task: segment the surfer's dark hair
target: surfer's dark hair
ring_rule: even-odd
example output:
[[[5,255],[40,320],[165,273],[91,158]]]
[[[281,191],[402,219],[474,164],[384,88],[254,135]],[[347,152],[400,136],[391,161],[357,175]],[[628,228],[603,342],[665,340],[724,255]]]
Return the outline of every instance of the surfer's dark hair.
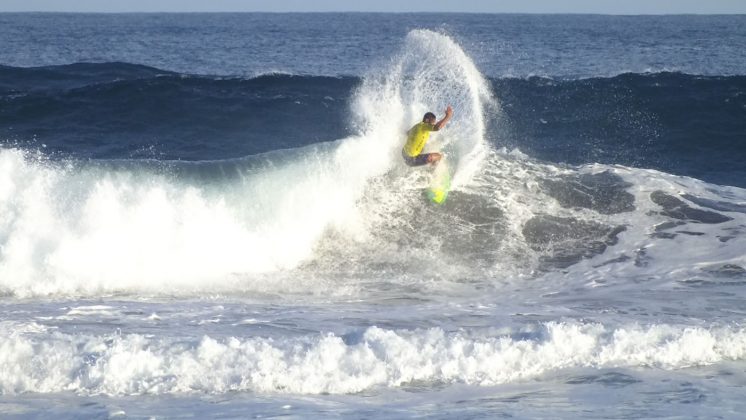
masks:
[[[435,114],[431,112],[428,112],[424,115],[423,120],[424,121],[425,121],[429,119],[436,119],[436,115]]]

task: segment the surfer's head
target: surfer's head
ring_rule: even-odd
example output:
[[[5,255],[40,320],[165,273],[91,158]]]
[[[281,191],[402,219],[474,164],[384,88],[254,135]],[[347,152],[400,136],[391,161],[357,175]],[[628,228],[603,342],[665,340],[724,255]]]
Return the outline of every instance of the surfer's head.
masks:
[[[423,122],[434,124],[436,121],[436,116],[435,114],[431,112],[427,112],[424,116],[423,118]]]

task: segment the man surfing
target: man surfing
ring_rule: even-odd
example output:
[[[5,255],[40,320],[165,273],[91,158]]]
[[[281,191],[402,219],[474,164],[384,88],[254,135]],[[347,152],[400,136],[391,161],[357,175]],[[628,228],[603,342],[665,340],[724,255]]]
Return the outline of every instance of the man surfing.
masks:
[[[449,105],[445,111],[445,115],[440,121],[436,122],[436,115],[431,112],[427,112],[424,116],[422,122],[415,125],[407,132],[407,140],[403,148],[402,153],[405,163],[409,166],[420,166],[428,164],[437,164],[442,158],[442,154],[437,152],[431,153],[421,153],[430,136],[430,132],[442,129],[452,117],[453,113],[452,107]]]

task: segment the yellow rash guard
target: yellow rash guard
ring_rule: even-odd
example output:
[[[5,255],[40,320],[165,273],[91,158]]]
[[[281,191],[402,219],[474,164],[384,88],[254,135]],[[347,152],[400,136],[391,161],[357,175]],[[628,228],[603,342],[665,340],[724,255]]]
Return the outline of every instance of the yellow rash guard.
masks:
[[[404,146],[403,151],[407,156],[414,157],[419,155],[424,147],[430,136],[430,131],[436,131],[434,124],[430,124],[425,122],[422,122],[417,124],[409,130],[406,144]]]

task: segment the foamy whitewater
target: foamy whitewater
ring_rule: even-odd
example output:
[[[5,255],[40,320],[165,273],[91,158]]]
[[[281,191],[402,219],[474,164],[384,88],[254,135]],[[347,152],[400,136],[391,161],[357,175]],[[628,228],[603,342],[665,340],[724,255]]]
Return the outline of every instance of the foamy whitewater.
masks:
[[[536,158],[514,142],[532,142],[514,115],[518,102],[505,100],[461,44],[471,35],[452,30],[412,29],[394,43],[397,47],[373,53],[358,81],[273,74],[252,78],[208,79],[111,62],[113,67],[68,67],[55,76],[34,73],[2,86],[5,101],[35,101],[6,112],[6,139],[0,150],[0,289],[3,314],[0,324],[0,411],[2,417],[131,418],[348,417],[538,418],[671,417],[738,418],[744,411],[746,340],[746,189],[631,163],[626,159],[569,163]],[[228,146],[200,159],[189,154],[215,146],[207,138],[174,146],[175,159],[157,155],[164,133],[135,132],[129,156],[106,148],[127,146],[100,137],[90,143],[65,137],[28,139],[21,135],[27,109],[43,110],[30,124],[47,130],[65,119],[42,114],[50,109],[81,109],[78,124],[86,122],[86,103],[107,94],[135,105],[130,110],[112,109],[110,123],[95,126],[102,133],[120,122],[136,128],[141,120],[127,115],[149,109],[149,102],[176,95],[191,108],[203,106],[190,95],[239,95],[261,104],[242,119],[267,117],[266,131],[251,133],[263,150],[230,157],[221,156]],[[440,115],[449,104],[456,110],[453,120],[428,143],[428,150],[442,150],[454,172],[452,190],[444,206],[429,204],[423,193],[432,172],[426,168],[410,169],[400,159],[404,132],[430,109]],[[73,83],[54,97],[21,86],[32,77],[50,77],[48,83]],[[322,113],[331,109],[343,116],[341,137],[324,137]],[[235,112],[236,96],[215,99],[221,112]],[[652,118],[629,112],[637,136]],[[216,114],[191,128],[231,125]],[[295,124],[309,124],[296,144],[291,131]],[[154,149],[141,149],[136,142],[152,134]],[[7,58],[4,71],[29,71]],[[45,19],[38,16],[8,15],[4,19]],[[149,100],[136,97],[142,89],[153,89]],[[185,120],[158,129],[178,131]],[[742,102],[744,90],[729,97]]]

